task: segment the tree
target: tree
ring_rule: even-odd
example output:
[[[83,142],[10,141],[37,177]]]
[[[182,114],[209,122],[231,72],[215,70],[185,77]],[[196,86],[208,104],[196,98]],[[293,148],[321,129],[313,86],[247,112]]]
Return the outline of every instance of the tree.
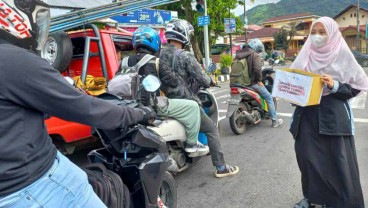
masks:
[[[288,47],[292,42],[296,32],[296,28],[300,23],[301,22],[297,22],[293,21],[295,22],[291,22],[286,25],[283,26],[280,31],[275,33],[274,35],[275,45],[275,49],[281,49],[285,50],[285,54],[287,53]]]
[[[182,0],[172,4],[164,5],[157,8],[161,9],[178,11],[178,17],[181,19],[185,19],[191,23],[194,27],[195,31],[194,36],[191,40],[193,50],[198,61],[202,62],[202,53],[204,50],[204,44],[203,27],[198,27],[197,20],[198,16],[202,16],[204,14],[199,14],[192,6],[192,2],[195,2],[195,0]],[[207,0],[207,12],[210,17],[210,24],[208,27],[210,33],[209,38],[210,45],[214,44],[219,36],[225,34],[224,22],[224,18],[229,18],[229,9],[235,9],[239,0]],[[240,32],[242,24],[239,18],[237,18],[237,32]],[[234,14],[230,12],[230,16],[235,18]]]
[[[282,49],[286,51],[288,47],[287,41],[288,33],[284,28],[280,28],[282,29],[275,33],[274,32],[274,37],[275,49],[278,50]]]

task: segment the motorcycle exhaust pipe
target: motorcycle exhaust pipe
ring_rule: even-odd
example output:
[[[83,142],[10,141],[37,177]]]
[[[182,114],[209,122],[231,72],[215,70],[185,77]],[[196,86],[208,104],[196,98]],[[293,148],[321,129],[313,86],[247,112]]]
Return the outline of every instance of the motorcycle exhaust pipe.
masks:
[[[261,121],[261,119],[256,120],[255,116],[253,115],[252,115],[246,111],[242,111],[241,113],[243,118],[248,122],[253,125],[255,125]]]

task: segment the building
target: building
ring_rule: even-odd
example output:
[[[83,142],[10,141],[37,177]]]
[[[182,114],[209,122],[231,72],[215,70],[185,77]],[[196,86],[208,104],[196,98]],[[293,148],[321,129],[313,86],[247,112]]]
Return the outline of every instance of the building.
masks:
[[[263,22],[263,28],[252,33],[248,35],[247,39],[258,38],[264,43],[266,51],[269,50],[275,49],[275,45],[273,37],[275,33],[279,31],[283,28],[287,30],[292,24],[296,24],[296,33],[293,37],[293,41],[290,44],[288,50],[287,57],[292,56],[299,50],[304,43],[309,33],[310,28],[312,24],[312,22],[319,18],[319,16],[308,13],[300,13],[298,14],[294,14],[282,16],[274,17],[267,20]],[[235,41],[239,41],[244,40],[244,34],[243,36],[236,38]]]
[[[367,44],[366,43],[366,24],[368,20],[368,9],[362,8],[360,8],[359,13],[359,18],[357,15],[357,6],[355,5],[350,5],[335,16],[334,19],[339,25],[342,35],[345,40],[350,48],[353,49],[357,49],[365,53],[366,53]],[[360,22],[359,29],[359,40],[357,43],[357,36],[358,32],[357,27],[357,23],[358,17]],[[359,46],[357,44],[358,42]]]

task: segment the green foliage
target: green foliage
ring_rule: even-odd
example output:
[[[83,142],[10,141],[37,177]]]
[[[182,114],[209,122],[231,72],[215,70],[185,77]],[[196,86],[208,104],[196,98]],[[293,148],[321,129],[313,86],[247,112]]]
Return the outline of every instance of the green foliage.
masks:
[[[275,49],[277,50],[284,49],[282,50],[287,50],[288,45],[287,42],[288,33],[285,29],[281,29],[280,31],[275,33],[274,35],[275,45]]]
[[[263,21],[264,21],[273,17],[286,15],[298,13],[304,13],[308,12],[316,15],[333,17],[343,10],[352,3],[352,1],[342,0],[329,0],[309,1],[287,0],[282,0],[277,3],[271,3],[267,4],[259,5],[247,11],[247,15],[249,24],[256,24],[261,25]],[[361,7],[368,8],[368,2],[361,1]]]
[[[220,64],[221,68],[225,68],[226,67],[231,66],[231,65],[233,61],[232,56],[228,54],[222,54],[220,57]]]

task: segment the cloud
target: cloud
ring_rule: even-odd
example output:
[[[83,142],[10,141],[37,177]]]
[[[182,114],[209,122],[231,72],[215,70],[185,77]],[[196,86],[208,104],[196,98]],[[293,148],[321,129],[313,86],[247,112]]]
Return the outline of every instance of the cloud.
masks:
[[[254,0],[254,3],[251,3],[250,0],[246,0],[246,10],[248,10],[258,5],[270,3],[275,3],[281,1],[279,0]],[[233,12],[237,15],[242,15],[244,12],[244,7],[239,5],[236,9],[233,10]]]

